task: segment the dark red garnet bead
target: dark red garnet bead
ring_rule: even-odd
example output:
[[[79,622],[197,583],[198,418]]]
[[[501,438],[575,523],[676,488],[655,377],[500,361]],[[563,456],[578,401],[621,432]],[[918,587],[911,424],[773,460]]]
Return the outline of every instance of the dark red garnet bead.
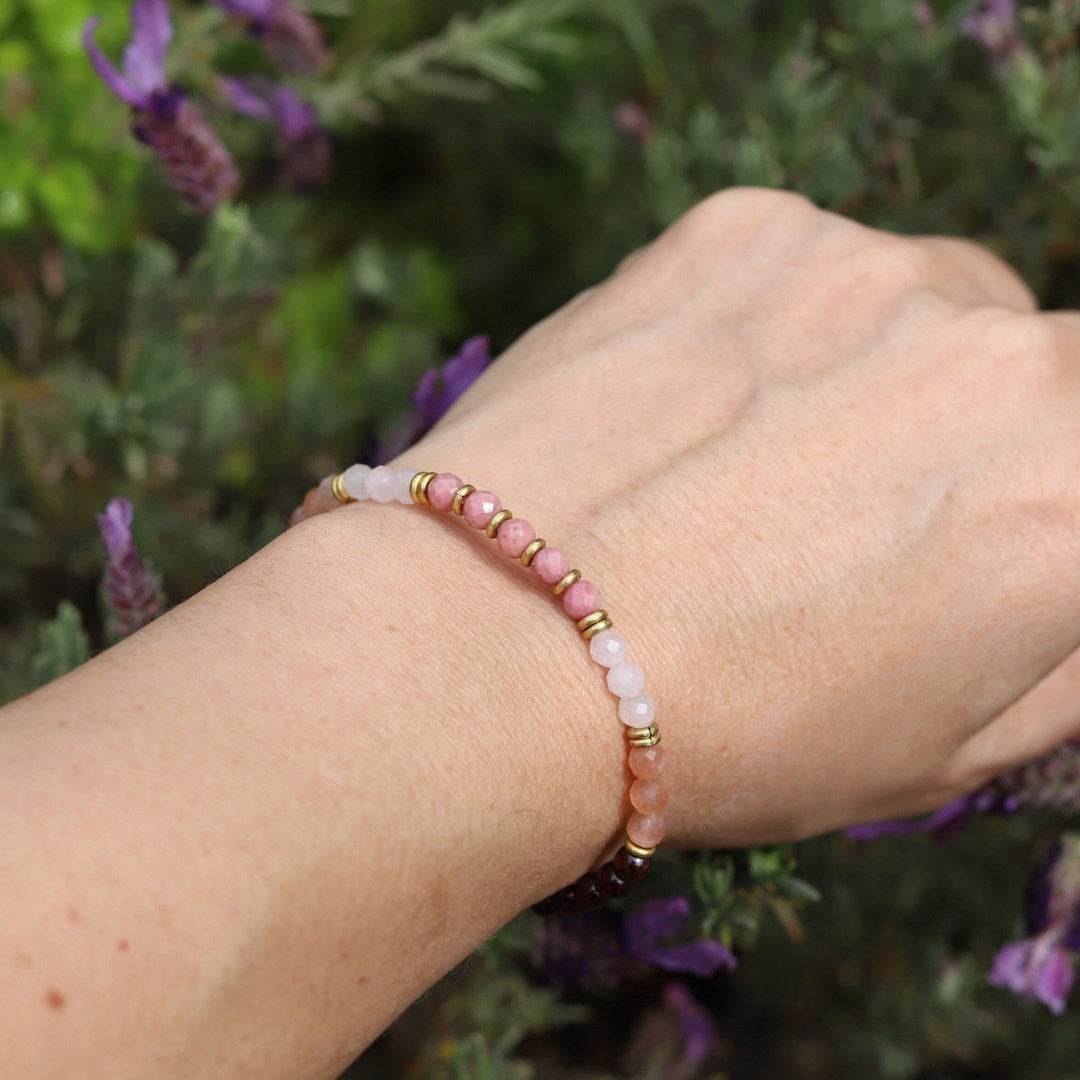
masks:
[[[648,875],[651,868],[651,858],[639,856],[630,852],[627,848],[623,847],[616,854],[613,860],[614,867],[620,877],[629,882],[639,881]]]

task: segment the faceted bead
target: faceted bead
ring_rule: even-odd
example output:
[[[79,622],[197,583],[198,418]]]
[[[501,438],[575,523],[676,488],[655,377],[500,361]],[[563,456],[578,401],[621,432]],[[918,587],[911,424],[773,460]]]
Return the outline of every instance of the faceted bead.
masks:
[[[612,864],[617,874],[627,882],[632,882],[640,880],[647,876],[651,868],[651,858],[633,854],[623,846],[615,855]]]
[[[395,496],[394,489],[394,476],[393,471],[385,466],[377,466],[371,470],[366,480],[367,489],[372,500],[379,503],[387,503],[393,500]]]
[[[662,775],[667,763],[667,757],[666,752],[662,746],[657,745],[650,747],[635,747],[630,750],[628,757],[628,762],[631,773],[636,777],[646,780],[656,780]]]
[[[402,467],[393,470],[393,493],[395,501],[407,505],[413,503],[410,487],[411,482],[417,471],[411,468]]]
[[[664,819],[660,813],[643,814],[635,813],[630,815],[626,827],[627,835],[632,842],[640,847],[647,848],[656,846],[664,837],[666,830]]]
[[[601,604],[600,590],[591,582],[579,579],[569,586],[562,594],[562,601],[565,613],[575,620],[580,619],[599,609]]]
[[[610,668],[607,678],[607,684],[610,691],[621,698],[633,698],[640,694],[644,685],[644,674],[638,666],[627,661],[623,661]]]
[[[570,568],[568,558],[560,549],[552,547],[545,547],[536,553],[531,563],[531,568],[535,576],[543,583],[549,585],[555,585],[569,572]]]
[[[296,507],[292,512],[289,519],[290,526],[295,526],[307,518],[302,507]]]
[[[493,516],[502,508],[500,499],[492,492],[488,491],[475,491],[465,498],[463,505],[463,516],[468,523],[475,528],[485,528],[490,522]]]
[[[498,528],[496,536],[498,546],[502,554],[512,558],[519,558],[529,543],[536,539],[536,534],[534,529],[528,521],[515,518],[510,518],[502,523]]]
[[[582,876],[574,885],[575,896],[580,907],[587,910],[598,908],[603,905],[605,897],[599,892],[596,880],[596,875],[590,872]]]
[[[628,647],[626,641],[619,633],[610,629],[601,632],[593,636],[589,643],[590,654],[593,660],[602,666],[610,668],[626,659]]]
[[[669,800],[669,794],[664,784],[659,780],[649,780],[637,779],[631,786],[629,796],[631,804],[636,810],[645,815],[657,814],[665,808]]]
[[[338,504],[329,486],[323,487],[324,480],[319,486],[308,491],[303,502],[302,507],[305,516],[309,517],[332,510]]]
[[[621,721],[629,727],[634,728],[645,728],[650,726],[655,718],[656,712],[654,700],[650,695],[642,693],[637,696],[620,700],[618,708],[618,714]]]
[[[445,512],[451,510],[452,506],[454,493],[464,484],[461,478],[451,473],[442,473],[432,479],[427,489],[427,495],[429,503],[434,509]]]
[[[354,464],[344,471],[342,485],[346,493],[355,500],[360,501],[370,499],[366,484],[366,479],[372,470],[370,466],[359,464]]]

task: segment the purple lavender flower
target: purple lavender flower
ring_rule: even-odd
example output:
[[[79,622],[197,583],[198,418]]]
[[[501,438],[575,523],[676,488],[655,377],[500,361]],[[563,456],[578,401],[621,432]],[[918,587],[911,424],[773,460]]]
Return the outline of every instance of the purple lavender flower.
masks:
[[[980,0],[961,23],[961,31],[982,46],[994,69],[1001,69],[1017,52],[1022,47],[1016,28],[1016,9],[1015,0]]]
[[[663,942],[684,932],[690,913],[690,903],[682,895],[648,901],[629,913],[623,925],[623,942],[628,955],[643,962],[671,971],[687,972],[702,977],[711,977],[722,967],[732,971],[738,962],[732,951],[717,941],[709,940],[680,944],[664,944]]]
[[[678,1019],[684,1040],[683,1063],[693,1075],[710,1055],[719,1042],[719,1034],[716,1024],[708,1012],[684,984],[672,981],[665,987],[663,995],[664,1004]]]
[[[154,619],[162,612],[158,588],[143,558],[133,543],[131,531],[134,507],[126,498],[115,497],[108,503],[105,513],[97,517],[101,534],[108,556],[103,579],[104,593],[110,632],[114,638],[126,637]]]
[[[1074,980],[1073,953],[1080,950],[1080,834],[1065,834],[1029,887],[1027,919],[1028,938],[1005,945],[998,953],[988,979],[990,983],[1041,1002],[1057,1015],[1062,1014]]]
[[[287,181],[300,190],[311,190],[325,182],[330,172],[332,148],[328,134],[319,124],[314,110],[302,101],[292,89],[282,84],[270,84],[257,89],[237,78],[223,77],[221,81],[230,102],[238,112],[275,123],[281,136],[282,170]]]
[[[378,463],[385,463],[415,444],[439,420],[491,362],[489,338],[485,335],[475,335],[465,341],[458,352],[441,366],[426,371],[412,396],[415,409],[408,414],[386,442],[378,448],[375,456]]]
[[[206,213],[236,192],[240,179],[229,154],[198,110],[187,99],[183,91],[168,84],[163,61],[172,36],[172,25],[166,0],[135,0],[131,10],[132,37],[123,54],[122,72],[116,69],[97,45],[92,35],[102,20],[96,16],[88,20],[83,31],[83,42],[93,67],[109,89],[134,110],[133,134],[154,149],[178,194],[193,209]]]
[[[329,57],[321,29],[307,14],[297,9],[287,0],[212,0],[230,15],[246,19],[251,33],[258,38],[271,61],[282,71],[288,74],[302,75],[318,73],[327,65]]]

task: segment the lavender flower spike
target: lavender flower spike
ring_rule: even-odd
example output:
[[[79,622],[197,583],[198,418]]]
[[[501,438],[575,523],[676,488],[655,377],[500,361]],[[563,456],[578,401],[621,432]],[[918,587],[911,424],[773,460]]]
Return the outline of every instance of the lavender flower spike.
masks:
[[[320,27],[304,12],[296,8],[287,0],[212,0],[229,14],[248,20],[249,31],[259,39],[266,54],[279,69],[287,74],[304,75],[317,73],[326,67],[329,57]]]
[[[105,600],[110,631],[114,638],[126,637],[154,619],[162,612],[158,588],[143,558],[133,543],[131,532],[133,508],[129,501],[121,497],[114,497],[108,504],[105,512],[97,518],[108,557],[103,579]]]
[[[189,206],[205,213],[232,195],[240,183],[230,156],[199,111],[187,101],[184,92],[168,84],[163,62],[172,36],[172,25],[166,0],[135,0],[131,10],[132,37],[123,54],[122,71],[117,70],[97,45],[93,35],[101,20],[96,16],[86,21],[82,40],[95,71],[111,91],[134,110],[133,134],[153,148],[167,171],[174,189]]]
[[[961,23],[961,31],[982,46],[993,68],[1000,71],[1021,48],[1021,42],[1016,27],[1016,0],[980,0]]]
[[[1030,888],[1027,920],[1030,937],[1004,946],[998,953],[988,978],[990,983],[1041,1002],[1057,1015],[1062,1013],[1074,981],[1074,952],[1080,950],[1080,834],[1065,834]]]
[[[222,77],[221,83],[231,104],[238,112],[275,123],[281,135],[282,170],[287,181],[301,191],[311,190],[325,182],[330,172],[332,149],[329,136],[319,123],[315,111],[301,100],[291,88],[282,84],[260,86],[261,93],[242,80],[231,77]]]

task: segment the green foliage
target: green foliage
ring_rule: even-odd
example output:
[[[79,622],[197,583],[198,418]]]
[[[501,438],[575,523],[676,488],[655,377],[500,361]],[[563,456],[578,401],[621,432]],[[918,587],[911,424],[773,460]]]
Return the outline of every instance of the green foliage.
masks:
[[[528,0],[320,5],[333,62],[324,74],[294,81],[335,136],[333,176],[321,190],[303,195],[281,187],[270,130],[225,110],[216,73],[269,73],[267,58],[239,25],[205,2],[172,2],[177,34],[168,66],[232,149],[245,180],[237,201],[205,220],[179,208],[150,152],[130,136],[130,112],[95,77],[78,42],[85,18],[100,13],[99,43],[115,59],[129,36],[128,0],[0,0],[0,565],[0,696],[11,697],[79,662],[106,634],[93,600],[103,558],[93,518],[116,493],[134,502],[140,545],[160,569],[168,594],[180,601],[276,534],[301,490],[338,464],[365,456],[395,428],[419,375],[482,330],[500,349],[713,189],[742,182],[787,186],[876,227],[971,236],[1001,251],[1050,305],[1078,307],[1080,174],[1078,0],[1021,3],[1018,52],[997,65],[961,30],[969,0],[937,0],[920,21],[913,0]],[[739,970],[691,988],[718,1018],[725,1041],[722,1063],[732,1076],[1073,1079],[1080,1049],[1076,1028],[984,984],[994,950],[1017,932],[1023,887],[1044,822],[988,823],[948,849],[921,838],[857,847],[836,837],[800,846],[798,877],[791,848],[661,859],[646,892],[694,897],[694,930],[740,949]],[[419,1005],[354,1069],[354,1076],[481,1077],[655,1075],[680,1067],[680,1026],[657,1002],[670,975],[656,972],[587,1002],[563,1000],[539,983],[530,956],[535,920],[524,918],[498,936],[475,962]],[[625,1056],[641,1031],[658,1050]]]

